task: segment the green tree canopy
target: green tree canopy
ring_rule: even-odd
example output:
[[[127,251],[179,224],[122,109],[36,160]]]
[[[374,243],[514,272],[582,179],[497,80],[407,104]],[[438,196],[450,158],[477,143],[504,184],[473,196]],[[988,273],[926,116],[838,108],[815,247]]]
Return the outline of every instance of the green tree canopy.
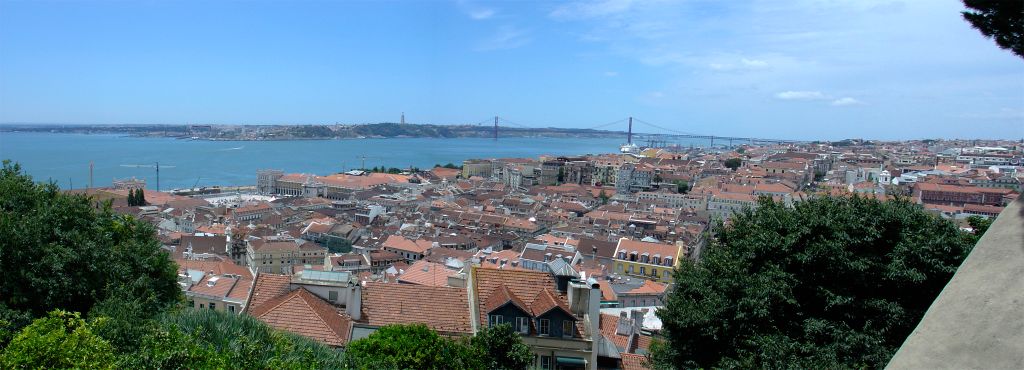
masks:
[[[964,4],[969,10],[961,12],[964,18],[985,36],[993,39],[1000,48],[1009,50],[1018,56],[1024,58],[1024,1],[1012,0],[963,0]]]
[[[40,317],[55,308],[75,312],[88,312],[98,303],[117,294],[138,299],[147,303],[142,309],[157,312],[181,299],[181,289],[177,283],[177,268],[166,252],[162,250],[152,227],[131,217],[114,214],[108,205],[97,208],[93,200],[85,196],[64,194],[55,184],[37,184],[21,172],[20,166],[5,161],[0,172],[0,270],[9,272],[0,281],[0,319],[7,319],[16,328],[27,325],[26,318]]]
[[[499,369],[503,370],[526,369],[532,362],[533,356],[529,347],[523,343],[519,333],[513,330],[511,324],[506,323],[501,325],[485,327],[471,339],[471,344],[480,353],[484,354],[485,367],[489,369]]]
[[[92,331],[93,325],[87,322],[77,313],[55,310],[46,317],[35,320],[32,324],[24,328],[0,353],[0,367],[11,369],[17,368],[98,369],[112,368],[115,360],[111,345]]]
[[[716,226],[716,235],[698,263],[687,262],[675,271],[676,288],[669,294],[665,309],[657,312],[663,323],[663,335],[667,341],[652,351],[652,360],[660,367],[819,368],[884,367],[972,248],[976,237],[904,200],[885,201],[857,197],[822,197],[796,203],[792,208],[762,197],[756,210],[735,214],[728,227]]]
[[[738,169],[742,164],[742,159],[738,158],[730,158],[724,161],[724,166],[734,171]]]
[[[475,369],[482,368],[481,360],[482,354],[478,353],[473,347],[442,337],[421,323],[411,325],[389,325],[380,328],[368,337],[350,342],[346,349],[347,358],[352,367],[362,369],[386,368],[391,369]]]

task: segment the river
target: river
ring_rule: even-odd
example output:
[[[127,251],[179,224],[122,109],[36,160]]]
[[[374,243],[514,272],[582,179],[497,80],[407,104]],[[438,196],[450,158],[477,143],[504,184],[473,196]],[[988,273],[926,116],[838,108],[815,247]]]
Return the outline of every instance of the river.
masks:
[[[323,175],[362,167],[360,156],[366,156],[365,165],[369,168],[376,166],[430,168],[435,164],[456,163],[475,158],[524,157],[536,158],[541,155],[573,155],[617,152],[623,139],[565,138],[469,138],[444,139],[432,138],[354,139],[294,141],[212,141],[165,138],[144,138],[102,134],[19,133],[0,132],[0,159],[9,159],[21,164],[22,168],[37,181],[55,181],[63,188],[83,188],[89,183],[89,162],[94,163],[94,187],[110,186],[113,179],[134,177],[146,180],[148,188],[156,188],[156,172],[152,165],[160,162],[160,188],[164,189],[219,185],[226,186],[255,184],[256,170],[268,168],[280,169],[288,173],[310,173]]]

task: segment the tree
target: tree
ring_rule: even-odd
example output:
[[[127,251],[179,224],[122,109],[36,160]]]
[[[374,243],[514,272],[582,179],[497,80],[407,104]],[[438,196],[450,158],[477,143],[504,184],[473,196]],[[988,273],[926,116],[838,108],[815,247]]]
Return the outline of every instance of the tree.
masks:
[[[1000,48],[1009,50],[1018,56],[1024,58],[1024,2],[1013,0],[963,0],[964,4],[969,10],[962,12],[962,16],[976,29],[980,31],[985,37],[993,39]]]
[[[525,369],[531,364],[533,357],[530,347],[523,343],[519,334],[513,330],[511,324],[506,323],[495,326],[489,326],[484,328],[471,339],[471,345],[476,348],[478,352],[484,354],[485,367],[489,369]]]
[[[332,236],[328,236],[326,242],[324,243],[329,253],[347,253],[351,251],[352,243],[348,240],[344,238]]]
[[[736,149],[736,152],[740,154],[744,154],[746,150],[744,147],[740,147]]]
[[[127,197],[127,202],[128,206],[137,206],[136,201],[135,190],[130,188]]]
[[[11,369],[18,368],[58,368],[103,369],[112,368],[115,360],[111,345],[91,331],[94,326],[82,319],[78,313],[54,310],[47,317],[38,319],[18,333],[0,355],[0,367]]]
[[[607,204],[610,197],[608,195],[605,191],[603,189],[599,192],[598,197],[601,200],[602,204]]]
[[[731,169],[731,170],[736,171],[742,164],[742,159],[738,158],[730,158],[724,161],[724,166]]]
[[[984,234],[994,221],[994,218],[988,218],[974,215],[967,218],[968,223],[974,231],[972,232],[979,238]]]
[[[143,188],[139,188],[136,192],[136,206],[143,206],[147,205],[147,200],[146,202],[144,190]]]
[[[559,185],[565,181],[565,174],[564,167],[559,167],[556,180]]]
[[[676,187],[677,193],[681,194],[685,194],[689,191],[690,187],[688,183],[686,181],[680,180],[676,180],[672,182],[676,185]]]
[[[657,367],[819,368],[884,367],[973,247],[975,236],[960,231],[954,224],[925,212],[921,207],[903,199],[888,201],[856,197],[816,197],[788,207],[763,196],[756,209],[735,214],[727,228],[719,225],[700,262],[685,262],[673,273],[679,283],[669,295],[664,310],[659,310],[665,342],[652,350],[651,358]]]
[[[351,367],[363,369],[368,368],[413,369],[475,369],[483,367],[480,358],[483,356],[472,347],[442,337],[422,324],[411,325],[389,325],[382,327],[365,338],[350,342],[346,349],[346,354]]]
[[[97,210],[92,199],[86,196],[65,194],[54,184],[37,184],[21,172],[19,165],[5,161],[0,172],[0,257],[0,271],[9,271],[0,282],[0,319],[11,321],[11,331],[27,325],[26,318],[40,317],[55,309],[87,313],[98,303],[115,296],[139,298],[145,304],[140,308],[156,313],[181,300],[182,294],[177,282],[177,267],[162,248],[151,225],[131,217],[114,214],[107,203]]]

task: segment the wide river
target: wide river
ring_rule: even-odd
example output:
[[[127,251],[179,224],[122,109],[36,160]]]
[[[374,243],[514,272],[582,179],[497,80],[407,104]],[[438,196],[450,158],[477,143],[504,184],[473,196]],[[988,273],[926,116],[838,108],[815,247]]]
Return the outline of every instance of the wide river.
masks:
[[[114,179],[135,177],[146,180],[148,188],[156,188],[156,174],[152,164],[160,162],[160,188],[164,189],[219,185],[251,185],[255,183],[257,170],[271,168],[293,173],[329,174],[360,167],[364,155],[366,167],[383,166],[404,168],[410,166],[429,168],[435,164],[460,163],[467,158],[536,157],[543,155],[573,155],[617,152],[623,139],[533,138],[501,138],[497,140],[480,138],[439,139],[431,138],[363,139],[294,141],[211,141],[164,138],[141,138],[118,135],[102,135],[0,132],[0,159],[9,159],[21,164],[22,168],[37,181],[55,180],[62,188],[87,186],[89,177],[89,163],[94,162],[94,186],[109,186]]]

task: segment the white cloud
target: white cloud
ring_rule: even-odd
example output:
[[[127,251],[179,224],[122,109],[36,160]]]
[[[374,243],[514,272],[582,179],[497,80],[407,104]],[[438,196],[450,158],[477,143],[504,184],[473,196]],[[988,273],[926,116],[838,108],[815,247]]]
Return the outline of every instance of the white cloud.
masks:
[[[757,70],[766,68],[770,65],[766,60],[741,58],[738,62],[722,62],[718,61],[707,64],[711,70],[726,72],[729,71],[740,71]]]
[[[483,20],[491,18],[495,15],[496,11],[492,9],[478,9],[474,10],[471,10],[467,13],[469,17],[475,20]]]
[[[776,98],[784,100],[816,100],[827,99],[828,97],[824,94],[819,91],[783,91],[785,92],[780,92],[774,95]]]
[[[476,48],[477,51],[486,51],[512,49],[524,46],[528,44],[532,41],[528,31],[511,26],[503,26],[498,29],[497,33],[487,39],[482,41]]]
[[[619,73],[615,71],[607,71],[603,74],[607,77],[615,77],[619,75]]]
[[[741,59],[741,64],[749,68],[763,68],[768,66],[768,62],[763,60],[749,59],[744,59]]]
[[[843,106],[856,105],[863,104],[863,102],[854,98],[848,97],[842,97],[831,102],[831,105],[836,106]]]

